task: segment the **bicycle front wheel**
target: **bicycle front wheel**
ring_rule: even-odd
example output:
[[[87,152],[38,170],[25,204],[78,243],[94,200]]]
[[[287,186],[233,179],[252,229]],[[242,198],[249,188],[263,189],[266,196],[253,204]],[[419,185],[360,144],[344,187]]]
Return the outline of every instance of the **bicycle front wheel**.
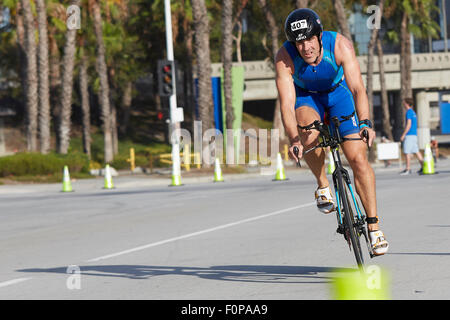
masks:
[[[360,234],[357,227],[355,219],[355,213],[356,208],[354,207],[352,194],[347,183],[344,182],[341,175],[341,179],[338,178],[339,191],[340,203],[342,207],[342,211],[343,219],[345,236],[350,240],[354,255],[357,263],[360,268],[363,268],[364,262],[363,256],[360,243]]]

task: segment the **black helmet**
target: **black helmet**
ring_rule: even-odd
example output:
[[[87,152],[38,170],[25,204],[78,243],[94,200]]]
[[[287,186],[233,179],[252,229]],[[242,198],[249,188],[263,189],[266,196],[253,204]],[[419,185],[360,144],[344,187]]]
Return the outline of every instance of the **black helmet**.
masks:
[[[288,41],[295,42],[310,38],[315,35],[317,35],[320,42],[320,37],[323,31],[323,27],[320,20],[319,16],[312,10],[307,8],[301,8],[293,11],[289,14],[285,22],[285,33]]]

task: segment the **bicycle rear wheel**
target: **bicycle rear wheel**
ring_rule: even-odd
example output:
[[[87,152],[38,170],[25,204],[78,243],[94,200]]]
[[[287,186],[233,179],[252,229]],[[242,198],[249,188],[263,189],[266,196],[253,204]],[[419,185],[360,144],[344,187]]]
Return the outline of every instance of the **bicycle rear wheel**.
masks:
[[[363,268],[364,262],[360,241],[360,234],[356,222],[355,213],[356,215],[356,208],[354,207],[352,194],[347,184],[343,180],[342,174],[340,174],[338,178],[339,194],[340,199],[339,203],[342,205],[342,209],[343,221],[345,227],[344,230],[345,236],[350,240],[354,255],[359,268]]]

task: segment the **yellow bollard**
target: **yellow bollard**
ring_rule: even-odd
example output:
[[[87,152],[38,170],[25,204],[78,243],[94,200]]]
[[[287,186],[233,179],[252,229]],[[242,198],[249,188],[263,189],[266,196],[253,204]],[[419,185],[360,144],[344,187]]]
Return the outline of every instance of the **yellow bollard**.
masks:
[[[191,160],[190,151],[190,145],[186,145],[184,148],[183,153],[183,163],[185,167],[186,171],[190,171],[190,158]]]
[[[134,148],[130,148],[130,158],[126,160],[130,163],[130,170],[133,172],[135,169],[135,152]]]
[[[199,153],[195,153],[194,156],[194,162],[197,166],[197,169],[200,169],[201,167],[201,154]]]

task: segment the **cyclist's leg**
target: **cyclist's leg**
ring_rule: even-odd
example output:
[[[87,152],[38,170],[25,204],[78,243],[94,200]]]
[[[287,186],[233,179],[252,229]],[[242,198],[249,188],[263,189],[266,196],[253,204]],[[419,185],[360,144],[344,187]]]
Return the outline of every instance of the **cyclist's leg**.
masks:
[[[356,191],[358,194],[368,217],[377,217],[376,188],[376,184],[374,172],[369,162],[366,154],[367,146],[363,141],[346,141],[341,145],[346,158],[348,161],[354,175],[354,180]],[[378,222],[374,224],[369,224],[367,228],[371,231],[379,229]],[[352,138],[358,138],[360,137],[359,133],[346,134],[345,137]]]
[[[317,105],[311,95],[304,94],[297,92],[297,99],[295,108],[297,123],[301,126],[306,126],[312,123],[316,120],[323,121],[323,106]],[[325,154],[322,148],[318,148],[304,156],[304,160],[305,160],[316,179],[317,180],[318,188],[323,188],[329,186],[329,184],[325,170]],[[316,130],[299,130],[300,137],[302,144],[306,150],[317,145],[319,132]]]
[[[376,189],[376,185],[374,172],[367,158],[367,148],[366,143],[361,140],[349,140],[342,143],[342,148],[346,158],[353,171],[355,186],[357,192],[368,217],[377,217]],[[355,115],[350,119],[342,122],[339,128],[339,131],[342,137],[353,138],[360,138],[359,131],[359,122],[355,110],[355,106],[353,97],[346,85],[345,81],[338,88],[329,95],[329,99],[330,105],[329,109],[330,117],[337,116],[340,120],[341,117],[350,115],[355,111]],[[370,231],[378,229],[378,224],[369,224],[368,227]]]

